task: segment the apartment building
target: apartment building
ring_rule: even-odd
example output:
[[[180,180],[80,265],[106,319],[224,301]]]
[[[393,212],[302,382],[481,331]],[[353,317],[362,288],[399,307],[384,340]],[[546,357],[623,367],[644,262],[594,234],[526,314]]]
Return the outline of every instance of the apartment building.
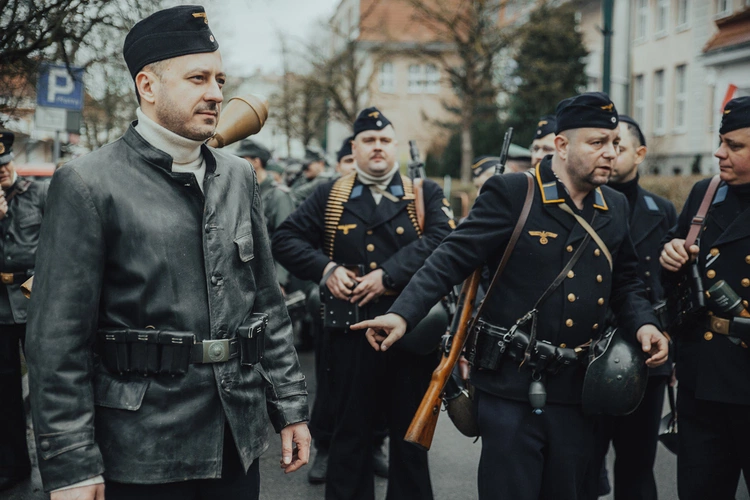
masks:
[[[349,40],[356,40],[361,81],[367,89],[364,103],[378,107],[393,123],[399,140],[398,159],[402,164],[409,161],[408,150],[408,140],[416,140],[423,156],[433,144],[444,142],[447,138],[446,130],[437,123],[456,121],[456,116],[446,111],[443,103],[456,102],[446,76],[440,66],[430,59],[415,54],[415,49],[421,46],[429,45],[431,49],[448,53],[453,49],[446,44],[436,43],[434,33],[414,21],[414,11],[402,0],[342,0],[338,6],[330,21],[334,35],[331,44],[332,54],[340,51]],[[334,121],[328,121],[328,152],[334,152],[351,132],[351,124]]]

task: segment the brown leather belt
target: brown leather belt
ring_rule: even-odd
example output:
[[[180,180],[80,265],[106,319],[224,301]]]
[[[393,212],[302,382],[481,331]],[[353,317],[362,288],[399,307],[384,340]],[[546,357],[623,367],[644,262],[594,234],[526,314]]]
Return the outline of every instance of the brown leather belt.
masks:
[[[26,281],[29,277],[33,275],[26,271],[22,271],[24,272],[6,273],[0,272],[0,283],[7,285],[12,285],[12,284]]]

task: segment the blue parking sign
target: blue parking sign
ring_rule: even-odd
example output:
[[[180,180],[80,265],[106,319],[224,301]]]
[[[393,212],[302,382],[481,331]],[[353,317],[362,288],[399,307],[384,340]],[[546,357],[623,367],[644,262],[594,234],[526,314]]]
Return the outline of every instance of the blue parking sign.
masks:
[[[37,104],[41,106],[63,108],[73,110],[81,110],[83,106],[84,87],[83,78],[84,68],[68,67],[61,65],[41,64],[37,87]]]

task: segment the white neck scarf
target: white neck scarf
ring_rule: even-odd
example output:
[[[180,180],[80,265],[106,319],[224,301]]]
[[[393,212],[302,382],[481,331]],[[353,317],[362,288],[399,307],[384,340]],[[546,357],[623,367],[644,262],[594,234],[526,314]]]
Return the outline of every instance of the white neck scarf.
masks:
[[[361,183],[369,187],[376,205],[380,203],[382,196],[378,189],[385,191],[395,175],[399,170],[399,166],[398,162],[396,162],[391,170],[380,176],[374,176],[363,171],[359,166],[355,164],[357,175]]]

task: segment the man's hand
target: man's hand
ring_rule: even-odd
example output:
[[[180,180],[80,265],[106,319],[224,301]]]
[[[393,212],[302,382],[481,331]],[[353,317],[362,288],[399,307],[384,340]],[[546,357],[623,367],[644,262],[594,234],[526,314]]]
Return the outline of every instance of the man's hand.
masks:
[[[358,283],[354,289],[349,302],[356,303],[361,307],[365,305],[374,299],[382,295],[386,290],[382,280],[383,278],[383,269],[377,269],[367,274],[363,277],[356,277],[355,279]]]
[[[50,500],[105,500],[105,485],[101,483],[99,484],[84,486],[50,493]]]
[[[329,277],[326,282],[326,285],[333,295],[337,298],[343,300],[348,300],[352,292],[351,290],[357,285],[355,273],[340,265]],[[324,274],[332,267],[336,265],[336,263],[332,262],[325,267]]]
[[[385,315],[379,316],[371,320],[364,321],[351,326],[351,330],[359,330],[367,328],[366,337],[371,346],[377,351],[385,351],[405,334],[407,328],[407,324],[404,318],[394,313],[390,313]]]
[[[5,193],[4,191],[0,189],[0,220],[4,219],[7,213],[8,209],[8,205],[7,201],[5,197]]]
[[[668,357],[668,339],[661,333],[657,327],[651,324],[641,326],[636,334],[636,338],[641,345],[644,352],[651,356],[646,360],[646,365],[651,368],[658,367],[667,361]]]
[[[692,245],[689,250],[689,254],[685,247],[685,239],[676,238],[665,244],[659,260],[663,268],[672,272],[677,272],[689,261],[693,261],[698,256],[699,248],[697,245]]]
[[[286,474],[294,472],[304,465],[308,463],[310,454],[311,436],[306,423],[300,422],[283,428],[281,431],[282,453],[282,458],[280,464]]]

